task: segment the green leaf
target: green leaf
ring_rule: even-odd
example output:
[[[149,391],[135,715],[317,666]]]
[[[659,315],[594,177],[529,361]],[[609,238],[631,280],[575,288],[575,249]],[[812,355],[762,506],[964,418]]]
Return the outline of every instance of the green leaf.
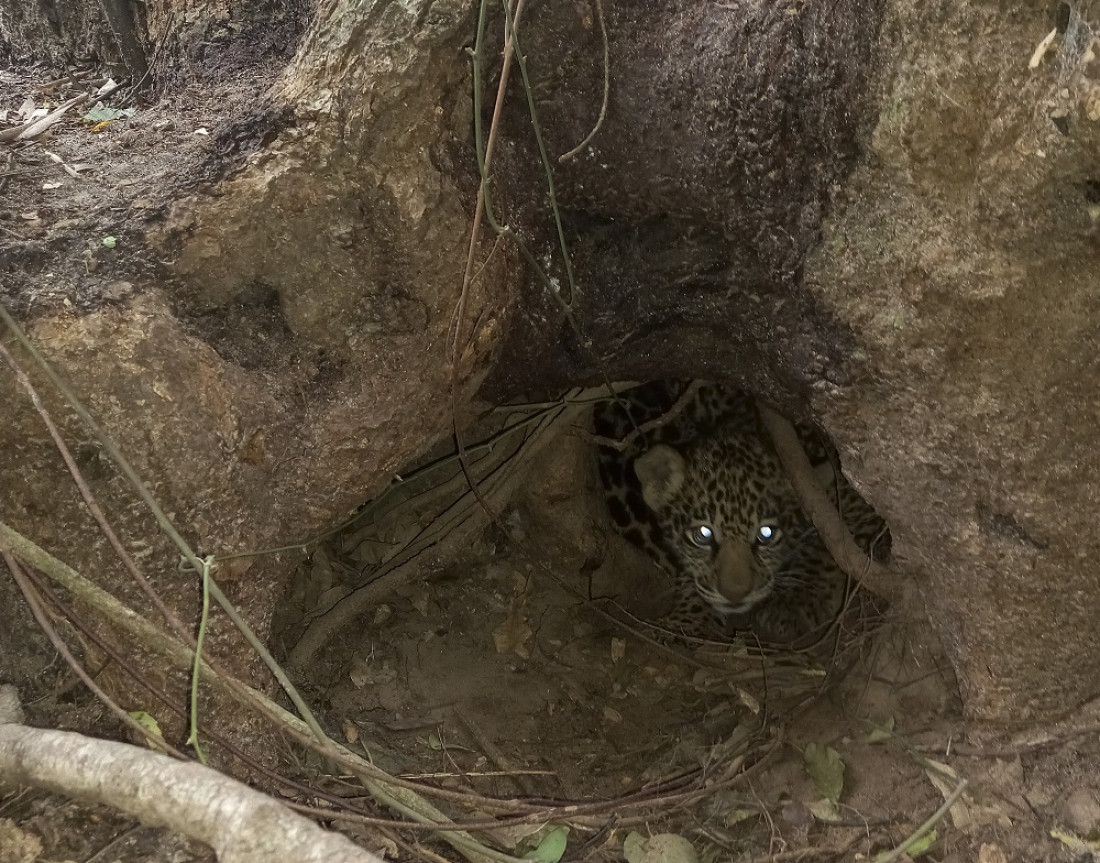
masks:
[[[111,249],[115,248],[117,241],[116,237],[112,236],[106,236],[102,238],[102,244],[105,248]]]
[[[569,829],[564,826],[559,826],[550,830],[544,835],[536,848],[524,854],[523,859],[535,861],[539,863],[558,863],[564,854],[567,844]]]
[[[155,717],[143,710],[130,711],[128,715],[158,739],[163,740],[163,736],[158,722]]]
[[[166,751],[163,736],[158,722],[155,717],[143,710],[129,711],[129,716],[133,719],[146,730],[150,736],[145,742],[152,750],[163,752]]]
[[[727,812],[724,817],[723,822],[726,827],[730,827],[736,824],[757,816],[761,813],[758,808],[734,808]]]
[[[931,829],[908,846],[906,853],[911,857],[915,858],[926,852],[938,838],[938,834],[936,829]]]
[[[1075,852],[1093,854],[1100,853],[1100,841],[1085,839],[1071,832],[1056,828],[1050,830],[1050,835],[1055,839],[1061,842]]]
[[[811,813],[817,821],[828,823],[842,821],[842,816],[835,801],[824,799],[809,803],[808,807]]]
[[[913,840],[905,849],[905,855],[909,858],[915,858],[927,852],[933,843],[937,840],[938,836],[936,829],[932,829]],[[896,856],[894,850],[882,851],[874,857],[874,863],[879,863]]]
[[[96,123],[112,121],[133,116],[135,113],[135,108],[130,108],[120,109],[108,107],[99,102],[83,116],[83,120],[90,123]]]
[[[816,743],[808,743],[803,753],[806,772],[812,780],[817,791],[822,797],[833,802],[838,802],[843,789],[843,777],[845,765],[839,754],[835,749]]]

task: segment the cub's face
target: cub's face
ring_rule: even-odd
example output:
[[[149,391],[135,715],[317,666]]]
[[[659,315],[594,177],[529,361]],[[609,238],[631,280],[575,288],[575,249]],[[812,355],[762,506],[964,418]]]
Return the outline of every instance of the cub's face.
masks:
[[[730,434],[705,438],[679,449],[657,444],[635,459],[634,467],[646,505],[651,509],[660,528],[665,549],[676,566],[693,580],[698,592],[714,606],[727,613],[745,613],[771,596],[786,564],[794,559],[809,530],[813,531],[776,456],[754,437]]]

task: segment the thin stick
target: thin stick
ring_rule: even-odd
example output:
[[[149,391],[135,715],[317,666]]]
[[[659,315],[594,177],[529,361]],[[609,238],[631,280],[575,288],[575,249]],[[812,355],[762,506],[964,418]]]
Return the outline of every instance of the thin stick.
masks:
[[[489,170],[500,123],[500,119],[513,56],[511,31],[505,33],[502,65],[495,105],[484,152],[482,179],[478,190],[467,258],[459,300],[452,319],[453,334],[451,345],[452,363],[457,363],[461,343],[462,323],[473,275],[483,215],[485,211]],[[489,0],[482,0],[475,48],[474,87],[480,94],[481,56],[486,12]],[[515,14],[517,19],[521,13],[524,0],[519,0]],[[480,133],[480,118],[475,118]]]
[[[595,0],[596,13],[601,32],[603,51],[603,93],[601,107],[598,118],[594,126],[585,138],[575,147],[559,157],[559,163],[563,163],[575,157],[585,149],[601,128],[606,116],[609,102],[610,74],[610,63],[609,42],[602,4],[602,0]]]
[[[654,419],[636,426],[631,432],[621,439],[617,439],[596,435],[591,435],[591,439],[600,446],[607,447],[623,453],[638,437],[667,424],[680,414],[693,399],[702,385],[702,381],[696,380],[689,384],[669,409]],[[627,411],[628,419],[634,420]]]
[[[535,790],[525,772],[518,769],[496,744],[470,716],[467,712],[456,706],[453,711],[489,759],[498,766],[504,775],[508,776],[519,788],[520,792],[528,796],[534,796]]]
[[[903,855],[918,841],[924,836],[942,819],[959,797],[967,786],[967,780],[962,779],[940,807],[903,842],[884,856],[876,856],[874,863],[893,863]]]

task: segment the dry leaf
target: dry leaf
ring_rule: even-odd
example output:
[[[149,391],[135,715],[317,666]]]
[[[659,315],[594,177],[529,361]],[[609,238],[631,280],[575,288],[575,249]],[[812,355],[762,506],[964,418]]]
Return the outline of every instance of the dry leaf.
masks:
[[[955,770],[946,764],[929,759],[926,774],[933,784],[946,800],[954,791],[961,780]],[[968,796],[964,794],[950,807],[951,820],[955,827],[961,830],[966,829],[973,821],[968,804],[963,800]]]
[[[822,822],[841,822],[843,817],[836,803],[827,799],[823,799],[818,801],[814,801],[808,804],[808,809],[815,819]]]
[[[518,608],[514,608],[506,619],[493,630],[493,640],[498,653],[514,653],[522,658],[527,659],[530,655],[530,650],[528,644],[533,632]]]
[[[428,614],[428,607],[430,596],[427,586],[424,582],[420,581],[403,585],[395,590],[397,594],[410,601],[413,606],[421,615],[426,617]]]
[[[868,736],[868,743],[874,743],[882,742],[892,738],[895,727],[895,721],[893,716],[888,716],[883,722],[875,726]]]
[[[623,842],[623,854],[628,863],[698,863],[699,858],[690,842],[683,837],[675,834],[658,834],[647,838],[636,832],[631,832]]]
[[[738,686],[736,689],[740,702],[755,715],[759,715],[761,711],[761,703],[750,692]]]
[[[82,94],[67,101],[44,116],[31,122],[19,131],[15,138],[17,140],[27,140],[35,138],[43,134],[62,118],[66,111],[75,105],[84,101],[87,97]],[[4,131],[6,135],[21,127],[15,127]]]
[[[383,603],[376,607],[373,615],[372,622],[373,626],[378,626],[382,624],[392,616],[392,608],[390,605]]]
[[[1057,28],[1053,28],[1039,43],[1029,61],[1028,66],[1029,69],[1036,69],[1040,64],[1053,43],[1057,35]]]
[[[514,593],[517,600],[517,604],[521,605],[525,603],[532,589],[532,580],[529,576],[522,573],[515,573],[514,578]]]

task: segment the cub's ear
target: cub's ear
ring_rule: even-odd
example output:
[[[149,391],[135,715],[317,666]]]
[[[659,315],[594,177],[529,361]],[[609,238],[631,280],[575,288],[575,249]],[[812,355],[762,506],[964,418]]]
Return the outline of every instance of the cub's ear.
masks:
[[[666,445],[656,445],[634,460],[634,470],[640,482],[643,498],[648,506],[654,510],[659,510],[666,506],[682,487],[686,477],[686,460],[678,451]]]

